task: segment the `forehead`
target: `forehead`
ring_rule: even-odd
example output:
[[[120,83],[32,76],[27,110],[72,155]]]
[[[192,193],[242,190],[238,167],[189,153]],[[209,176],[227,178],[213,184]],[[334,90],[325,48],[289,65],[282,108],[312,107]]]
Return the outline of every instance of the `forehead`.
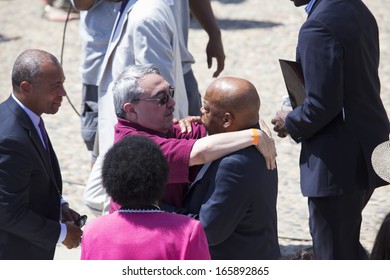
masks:
[[[141,78],[139,82],[140,87],[144,90],[144,92],[149,94],[152,96],[158,94],[160,90],[169,87],[169,83],[160,75],[152,73],[153,74],[148,74]]]
[[[41,68],[41,72],[39,76],[37,78],[40,80],[44,80],[52,82],[56,82],[61,81],[65,79],[63,71],[61,66],[57,63],[50,61],[46,61],[42,63]]]

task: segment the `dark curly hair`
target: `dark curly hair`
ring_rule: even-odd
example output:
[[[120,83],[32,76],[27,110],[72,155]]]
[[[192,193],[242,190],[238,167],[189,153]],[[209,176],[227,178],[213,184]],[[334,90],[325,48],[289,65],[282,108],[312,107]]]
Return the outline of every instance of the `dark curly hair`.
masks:
[[[150,204],[154,203],[162,197],[164,191],[164,187],[167,181],[169,169],[168,163],[159,146],[151,140],[145,137],[137,136],[127,136],[112,146],[106,154],[104,160],[102,168],[102,183],[108,194],[113,200],[123,206],[141,207]]]

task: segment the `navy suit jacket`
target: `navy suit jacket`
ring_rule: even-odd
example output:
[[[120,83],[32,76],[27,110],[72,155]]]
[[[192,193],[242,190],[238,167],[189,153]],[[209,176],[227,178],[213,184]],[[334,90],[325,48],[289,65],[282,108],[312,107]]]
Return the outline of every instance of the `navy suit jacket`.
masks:
[[[51,161],[31,120],[25,112],[13,98],[10,97],[0,105],[0,259],[53,259],[56,245],[60,234],[60,201],[62,188],[61,177],[58,161],[50,143]]]
[[[200,171],[199,175],[191,186],[185,200],[185,206],[190,213],[199,213],[199,219],[205,231],[212,259],[280,259],[280,252],[277,229],[277,212],[276,208],[278,187],[277,170],[271,171],[267,170],[263,156],[253,146],[233,153],[211,163],[206,172]]]
[[[302,144],[300,159],[301,179],[301,189],[304,196],[317,197],[340,195],[358,189],[372,190],[376,187],[387,184],[376,175],[371,164],[372,151],[377,145],[388,139],[390,129],[388,118],[380,97],[380,83],[378,74],[379,56],[378,28],[374,17],[361,0],[319,0],[300,29],[297,50],[297,61],[301,62],[305,81],[307,97],[303,105],[298,107],[289,114],[286,120],[286,126],[291,137]]]

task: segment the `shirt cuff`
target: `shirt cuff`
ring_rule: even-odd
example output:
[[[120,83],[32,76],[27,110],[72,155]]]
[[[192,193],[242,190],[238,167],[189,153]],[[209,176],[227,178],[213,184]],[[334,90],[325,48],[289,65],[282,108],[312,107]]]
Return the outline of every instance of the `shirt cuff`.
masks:
[[[58,244],[63,242],[65,240],[67,233],[67,229],[66,224],[60,223],[61,229],[59,238],[57,244],[58,242]]]

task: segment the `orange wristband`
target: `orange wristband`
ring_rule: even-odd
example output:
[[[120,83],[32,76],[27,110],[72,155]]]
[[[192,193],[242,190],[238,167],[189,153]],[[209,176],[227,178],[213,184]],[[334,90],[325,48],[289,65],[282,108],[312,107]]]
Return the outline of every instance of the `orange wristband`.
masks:
[[[254,145],[258,145],[259,141],[259,134],[257,129],[252,128],[253,136],[253,140],[252,144]]]

